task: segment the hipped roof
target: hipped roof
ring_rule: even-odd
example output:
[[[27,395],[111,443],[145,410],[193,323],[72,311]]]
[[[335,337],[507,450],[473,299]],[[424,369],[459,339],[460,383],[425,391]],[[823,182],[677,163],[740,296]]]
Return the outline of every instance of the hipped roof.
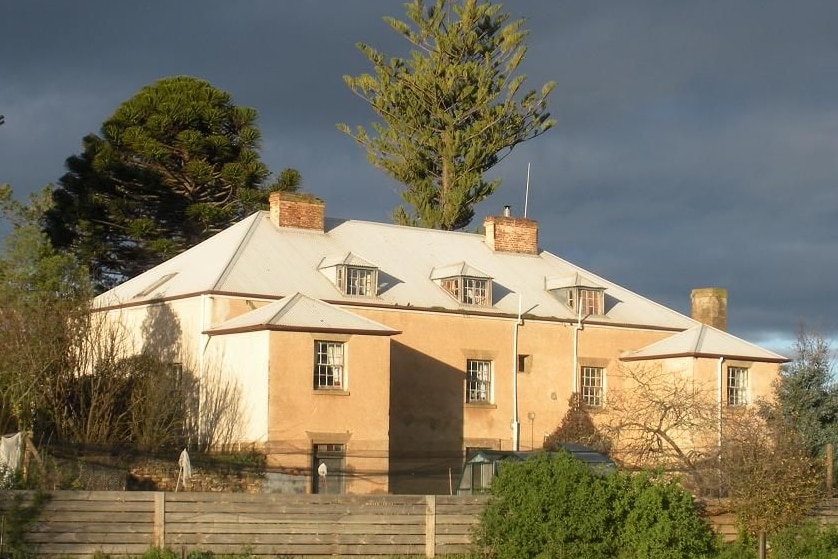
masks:
[[[623,361],[632,361],[684,357],[724,358],[779,363],[789,361],[786,357],[765,349],[708,325],[700,324],[680,333],[671,336],[638,350],[624,353],[619,358]]]
[[[267,211],[259,211],[175,257],[97,297],[95,304],[100,308],[130,306],[206,294],[238,296],[265,301],[285,299],[299,293],[312,300],[339,305],[369,305],[378,307],[422,309],[438,312],[476,313],[509,317],[526,308],[525,318],[576,322],[577,314],[551,288],[559,277],[564,285],[571,278],[572,284],[599,287],[605,291],[606,315],[585,318],[585,325],[597,324],[686,332],[682,335],[627,355],[625,359],[645,359],[652,355],[670,355],[716,353],[748,355],[755,359],[781,361],[786,359],[723,332],[713,332],[714,345],[700,344],[698,351],[684,341],[696,334],[688,332],[700,323],[544,250],[535,255],[492,251],[482,234],[445,231],[353,220],[326,219],[324,231],[275,226]],[[378,268],[378,296],[366,298],[341,294],[322,266],[337,263],[361,263]],[[492,306],[465,305],[450,296],[434,279],[443,271],[492,278]],[[238,322],[225,323],[223,328],[285,327],[249,313]]]
[[[379,323],[299,293],[295,293],[291,296],[236,317],[209,329],[205,333],[212,335],[264,330],[305,331],[312,332],[353,333],[372,335],[394,335],[400,332]]]

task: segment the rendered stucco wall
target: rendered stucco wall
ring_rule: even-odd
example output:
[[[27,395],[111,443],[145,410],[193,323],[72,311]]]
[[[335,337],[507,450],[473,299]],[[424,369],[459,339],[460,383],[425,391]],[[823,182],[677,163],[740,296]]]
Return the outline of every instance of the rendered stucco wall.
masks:
[[[322,334],[294,332],[271,332],[270,338],[269,426],[266,449],[270,466],[293,475],[310,476],[312,469],[312,448],[314,444],[344,444],[346,455],[345,491],[349,493],[388,493],[388,471],[389,395],[390,339],[385,336]],[[314,346],[316,340],[345,342],[346,390],[315,390],[313,382],[314,362]]]

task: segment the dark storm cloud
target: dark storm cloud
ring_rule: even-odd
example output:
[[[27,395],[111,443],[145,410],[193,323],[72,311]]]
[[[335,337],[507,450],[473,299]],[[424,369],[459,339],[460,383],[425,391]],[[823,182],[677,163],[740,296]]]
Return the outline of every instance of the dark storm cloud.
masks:
[[[506,203],[523,213],[527,165],[531,165],[529,216],[540,221],[542,247],[662,303],[687,313],[690,288],[721,285],[730,291],[730,331],[760,343],[790,337],[801,320],[834,336],[838,328],[832,280],[838,270],[838,188],[838,33],[838,2],[760,0],[692,2],[653,1],[555,2],[523,0],[507,3],[514,15],[527,17],[529,53],[523,65],[530,88],[557,81],[550,108],[559,125],[539,139],[517,147],[492,174],[504,180],[497,194],[478,207],[477,216],[496,212]],[[186,74],[201,77],[230,92],[236,102],[259,110],[264,159],[273,171],[290,165],[301,170],[307,188],[326,199],[331,215],[385,221],[399,200],[397,186],[369,165],[361,149],[335,129],[335,123],[368,124],[373,115],[343,84],[342,75],[367,71],[367,63],[353,45],[362,40],[389,54],[405,54],[407,45],[380,19],[385,15],[403,16],[401,0],[275,2],[267,0],[116,3],[101,0],[65,3],[36,0],[5,5],[0,43],[0,111],[7,119],[0,131],[0,182],[10,182],[21,194],[60,177],[64,158],[78,151],[82,135],[95,131],[117,106],[143,86],[167,75]]]

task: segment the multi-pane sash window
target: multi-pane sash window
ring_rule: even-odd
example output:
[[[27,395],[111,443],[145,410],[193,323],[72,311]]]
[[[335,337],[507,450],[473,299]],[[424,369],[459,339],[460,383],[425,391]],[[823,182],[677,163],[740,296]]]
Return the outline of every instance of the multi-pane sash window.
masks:
[[[569,307],[579,312],[582,316],[595,315],[603,315],[603,305],[604,295],[603,291],[594,289],[572,288],[567,291],[567,303]]]
[[[337,283],[344,293],[348,295],[359,296],[367,296],[371,297],[376,295],[376,270],[373,268],[368,268],[349,266],[338,266],[337,271]]]
[[[344,361],[345,355],[343,342],[315,341],[315,349],[314,388],[324,390],[342,390],[345,388],[344,375]]]
[[[463,279],[464,290],[463,293],[462,302],[467,304],[487,306],[488,296],[487,280],[479,278],[471,278],[467,277]]]
[[[727,382],[727,402],[729,406],[743,406],[747,405],[748,373],[748,369],[741,367],[728,367]]]
[[[602,304],[603,294],[600,290],[580,289],[579,292],[579,303],[581,307],[581,315],[602,315]]]
[[[466,394],[467,402],[482,402],[487,403],[491,401],[491,388],[492,372],[491,361],[485,360],[467,360],[467,387]]]
[[[596,367],[583,366],[581,370],[581,394],[582,402],[585,406],[598,408],[603,406],[604,384],[604,368]]]
[[[456,299],[462,303],[471,305],[490,306],[490,280],[484,278],[462,277],[452,277],[440,280],[440,285]]]

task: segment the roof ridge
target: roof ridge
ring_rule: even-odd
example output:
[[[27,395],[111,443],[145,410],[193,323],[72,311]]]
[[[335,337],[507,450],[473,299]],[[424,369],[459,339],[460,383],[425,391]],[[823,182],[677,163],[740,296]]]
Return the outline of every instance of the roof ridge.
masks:
[[[244,220],[251,219],[252,223],[248,227],[226,264],[216,280],[212,285],[212,289],[219,289],[227,277],[233,269],[236,262],[241,256],[246,245],[249,240],[255,233],[255,231],[264,218],[264,211],[258,210]]]

